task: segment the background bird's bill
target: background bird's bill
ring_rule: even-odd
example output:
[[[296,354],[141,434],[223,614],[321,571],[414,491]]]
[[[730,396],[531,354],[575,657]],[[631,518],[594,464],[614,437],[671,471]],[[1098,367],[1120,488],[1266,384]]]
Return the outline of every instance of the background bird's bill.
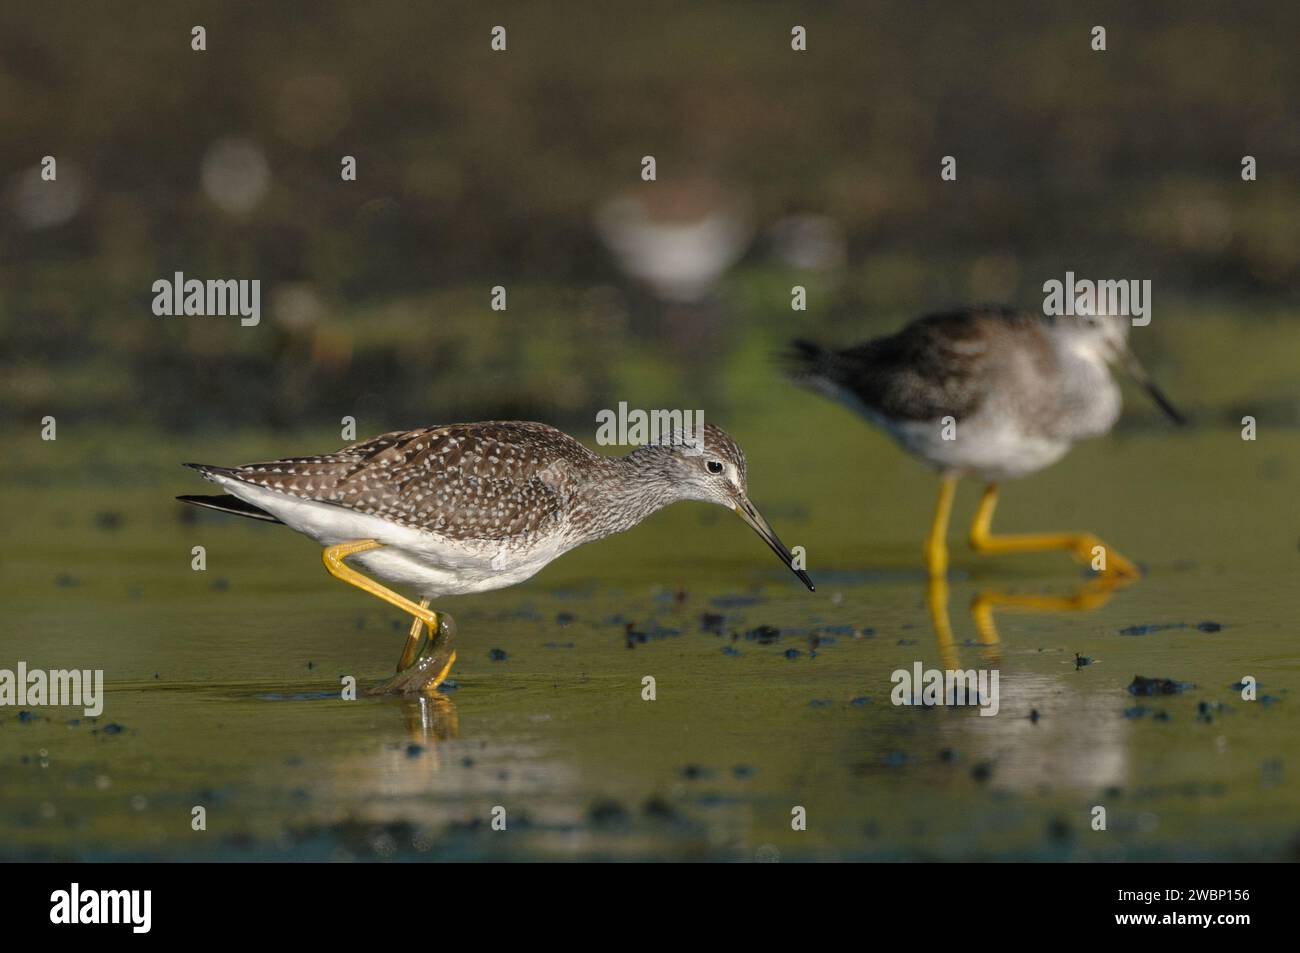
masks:
[[[1124,348],[1120,355],[1122,368],[1131,376],[1134,381],[1146,391],[1165,414],[1178,425],[1186,424],[1186,419],[1169,401],[1163,393],[1150,377],[1137,358],[1130,349]]]
[[[736,502],[735,510],[756,532],[778,556],[782,561],[806,586],[811,591],[816,591],[812,580],[804,570],[798,569],[793,565],[793,556],[777,536],[767,521],[747,499],[743,497]]]

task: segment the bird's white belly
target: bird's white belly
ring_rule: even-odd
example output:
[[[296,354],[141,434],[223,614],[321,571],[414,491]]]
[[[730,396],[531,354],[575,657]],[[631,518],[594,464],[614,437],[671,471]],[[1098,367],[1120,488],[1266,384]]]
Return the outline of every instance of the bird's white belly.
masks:
[[[560,536],[520,550],[498,541],[461,541],[403,526],[335,505],[304,500],[225,477],[213,477],[226,491],[272,514],[288,526],[327,547],[352,540],[375,539],[384,547],[349,557],[348,562],[392,582],[413,588],[422,595],[431,597],[471,593],[506,587],[526,580],[570,547]]]
[[[1056,463],[1070,449],[1071,441],[1025,432],[1000,420],[977,415],[956,425],[949,431],[938,421],[926,422],[888,423],[887,428],[904,447],[940,470],[971,475],[982,480],[993,482],[1019,478]],[[951,433],[954,439],[944,439],[945,432]]]

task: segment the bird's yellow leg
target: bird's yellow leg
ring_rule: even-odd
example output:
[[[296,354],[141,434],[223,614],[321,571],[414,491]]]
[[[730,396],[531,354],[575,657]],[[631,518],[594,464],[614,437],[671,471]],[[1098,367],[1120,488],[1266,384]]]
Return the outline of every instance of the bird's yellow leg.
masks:
[[[371,579],[347,565],[345,561],[350,556],[382,547],[382,543],[372,539],[351,541],[327,547],[322,556],[326,568],[334,576],[412,615],[414,619],[398,668],[399,673],[411,667],[419,658],[423,642],[421,626],[427,626],[429,645],[435,644],[440,637],[440,615],[430,609],[428,598],[417,604]],[[425,685],[435,687],[445,679],[455,660],[455,654],[452,650],[447,661],[435,678],[422,680]]]
[[[957,476],[946,475],[941,479],[939,495],[932,524],[926,543],[925,550],[927,570],[931,579],[942,578],[946,576],[948,560],[946,537],[957,481]]]
[[[990,529],[997,502],[997,484],[989,484],[981,497],[970,532],[970,544],[978,552],[988,554],[1019,553],[1052,550],[1067,550],[1077,559],[1101,572],[1123,577],[1135,578],[1141,574],[1136,566],[1092,534],[1063,532],[1059,533],[993,535]]]
[[[400,672],[411,666],[418,657],[424,638],[424,634],[427,630],[424,621],[418,616],[413,618],[404,649],[396,670]],[[430,599],[426,597],[419,602],[420,608],[427,610],[430,604]]]

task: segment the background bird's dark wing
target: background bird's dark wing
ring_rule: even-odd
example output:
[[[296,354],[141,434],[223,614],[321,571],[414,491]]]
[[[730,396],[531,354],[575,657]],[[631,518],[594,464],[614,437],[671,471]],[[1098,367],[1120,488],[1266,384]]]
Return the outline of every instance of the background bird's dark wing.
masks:
[[[895,334],[835,352],[804,341],[795,342],[793,375],[815,387],[892,419],[913,421],[938,419],[949,415],[960,421],[974,413],[987,389],[985,384],[1000,358],[999,346],[1013,326],[1037,320],[1031,316],[1001,309],[966,309],[921,317]]]

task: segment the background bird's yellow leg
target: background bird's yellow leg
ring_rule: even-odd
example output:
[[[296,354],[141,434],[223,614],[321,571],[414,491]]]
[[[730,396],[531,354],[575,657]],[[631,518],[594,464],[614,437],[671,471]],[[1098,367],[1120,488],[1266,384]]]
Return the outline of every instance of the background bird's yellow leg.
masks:
[[[980,501],[970,531],[970,544],[978,552],[990,554],[1036,552],[1050,550],[1068,551],[1084,564],[1091,565],[1095,557],[1094,549],[1100,546],[1104,554],[1105,569],[1100,571],[1128,577],[1137,577],[1140,573],[1136,566],[1092,534],[1063,532],[1059,533],[994,535],[989,531],[997,503],[997,484],[988,484]]]
[[[946,575],[948,560],[946,537],[957,480],[957,476],[945,475],[941,480],[940,489],[933,520],[926,544],[925,551],[928,575],[932,578],[940,578]]]

